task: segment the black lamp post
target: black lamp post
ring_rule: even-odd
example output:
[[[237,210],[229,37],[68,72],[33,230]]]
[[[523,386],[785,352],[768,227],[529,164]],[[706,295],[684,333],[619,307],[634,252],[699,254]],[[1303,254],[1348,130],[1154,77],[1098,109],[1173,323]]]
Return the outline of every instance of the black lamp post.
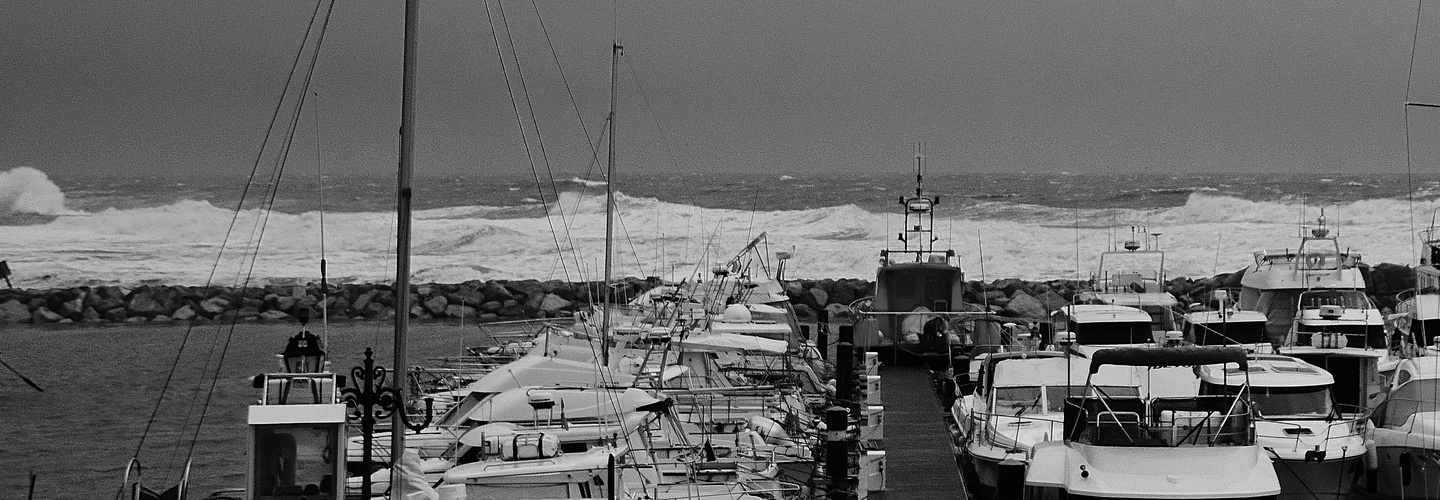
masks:
[[[301,331],[289,340],[285,349],[281,352],[286,372],[291,373],[321,373],[324,369],[325,352],[318,337],[304,328],[309,319],[308,308],[303,308],[297,315],[302,327]]]
[[[348,416],[351,420],[359,419],[362,430],[363,462],[367,467],[362,484],[362,498],[371,498],[373,485],[368,468],[371,462],[373,449],[372,438],[375,423],[389,418],[398,410],[404,411],[403,397],[400,391],[385,384],[387,373],[386,368],[374,365],[372,349],[366,348],[364,366],[352,368],[351,379],[353,387],[346,387],[341,390],[342,398],[349,409]],[[417,432],[427,427],[433,418],[433,398],[425,398],[426,407],[423,422],[413,426],[407,419],[403,419],[405,427]],[[397,466],[403,450],[391,450],[391,467]],[[391,432],[404,432],[404,429],[392,429]]]

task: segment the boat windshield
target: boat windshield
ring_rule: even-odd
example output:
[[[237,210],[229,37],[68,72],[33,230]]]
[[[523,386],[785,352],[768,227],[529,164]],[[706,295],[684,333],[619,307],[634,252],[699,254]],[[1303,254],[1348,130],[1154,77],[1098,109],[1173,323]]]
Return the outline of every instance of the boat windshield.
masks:
[[[1331,415],[1333,410],[1329,387],[1274,387],[1250,386],[1252,406],[1258,415],[1269,417],[1285,416],[1306,417],[1325,417]],[[1239,388],[1234,386],[1226,386],[1226,392],[1233,395]]]
[[[1041,400],[1041,388],[1037,386],[1014,386],[1010,387],[997,387],[994,391],[994,403],[992,411],[998,414],[1015,414],[1020,412],[1031,413],[1044,411],[1040,406]]]
[[[995,412],[1001,414],[1014,414],[1023,409],[1026,414],[1039,413],[1062,412],[1066,396],[1080,396],[1085,394],[1085,384],[1073,385],[1047,386],[1043,388],[1044,398],[1041,398],[1042,388],[1033,386],[1000,387],[995,389]],[[1106,397],[1139,397],[1139,388],[1131,386],[1096,386],[1098,393],[1091,392],[1092,396],[1102,394]]]
[[[1063,411],[1065,400],[1069,395],[1077,397],[1085,395],[1085,384],[1066,386],[1054,386],[1046,388],[1047,403],[1048,411],[1057,412]],[[1116,398],[1138,398],[1140,395],[1138,387],[1128,386],[1095,386],[1096,392],[1092,392],[1090,396],[1100,396]]]

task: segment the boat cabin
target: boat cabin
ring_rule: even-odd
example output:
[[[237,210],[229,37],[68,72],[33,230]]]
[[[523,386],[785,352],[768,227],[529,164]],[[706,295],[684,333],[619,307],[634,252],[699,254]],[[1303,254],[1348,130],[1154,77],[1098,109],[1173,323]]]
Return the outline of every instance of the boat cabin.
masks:
[[[347,407],[339,398],[338,388],[343,385],[343,378],[326,370],[324,352],[317,337],[305,330],[291,338],[282,355],[286,372],[257,375],[253,386],[259,390],[258,404],[249,406],[247,420],[249,431],[247,436],[248,452],[247,485],[251,500],[308,499],[344,499],[344,486],[337,478],[345,478],[345,459]]]
[[[1076,304],[1066,306],[1052,313],[1051,320],[1051,330],[1057,332],[1069,332],[1076,344],[1083,345],[1112,345],[1157,343],[1157,336],[1152,327],[1152,317],[1144,311],[1133,307],[1103,304]]]

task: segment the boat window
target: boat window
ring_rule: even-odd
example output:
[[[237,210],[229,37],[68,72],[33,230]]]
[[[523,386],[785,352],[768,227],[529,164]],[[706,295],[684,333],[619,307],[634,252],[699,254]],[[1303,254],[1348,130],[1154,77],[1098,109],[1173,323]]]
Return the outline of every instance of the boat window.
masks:
[[[1383,325],[1342,324],[1316,325],[1308,325],[1301,322],[1296,328],[1298,333],[1307,335],[1301,338],[1301,342],[1315,342],[1309,334],[1318,333],[1339,333],[1345,335],[1348,347],[1367,347],[1382,349],[1386,347],[1385,333]]]
[[[264,425],[255,427],[254,486],[257,498],[316,496],[334,491],[335,453],[335,444],[337,437],[337,427],[332,425]]]
[[[1403,426],[1411,416],[1419,412],[1431,412],[1440,411],[1440,403],[1436,402],[1435,394],[1440,393],[1440,379],[1418,379],[1410,382],[1396,388],[1384,403],[1383,415],[1380,421],[1380,425],[1391,426]]]
[[[1249,321],[1247,322],[1222,322],[1202,324],[1197,324],[1191,333],[1196,344],[1203,345],[1222,345],[1267,343],[1265,323],[1257,321]]]
[[[1085,384],[1065,386],[1052,386],[1046,387],[1046,411],[1053,412],[1062,412],[1066,397],[1077,397],[1085,395]],[[1092,398],[1102,396],[1114,398],[1139,398],[1139,387],[1127,386],[1096,386],[1096,391],[1091,393]]]
[[[1027,413],[1031,413],[1043,411],[1041,407],[1041,388],[1037,386],[1022,386],[1018,387],[998,387],[994,389],[995,400],[993,411],[997,413],[1012,414],[1023,410]]]
[[[1153,305],[1145,305],[1139,307],[1151,316],[1151,320],[1152,330],[1162,331],[1177,330],[1175,309],[1167,306]]]
[[[1153,342],[1153,337],[1150,322],[1120,322],[1074,323],[1071,330],[1075,335],[1076,343],[1083,345],[1112,344],[1139,344]]]
[[[1349,309],[1368,309],[1373,307],[1368,298],[1363,292],[1351,290],[1330,290],[1318,292],[1307,292],[1302,294],[1301,303],[1303,308],[1312,309],[1327,305],[1334,305]]]

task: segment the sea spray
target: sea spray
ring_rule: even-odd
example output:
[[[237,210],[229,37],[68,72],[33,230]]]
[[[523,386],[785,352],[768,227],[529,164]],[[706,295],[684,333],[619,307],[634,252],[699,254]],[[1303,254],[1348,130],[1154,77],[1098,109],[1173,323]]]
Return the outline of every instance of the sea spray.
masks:
[[[953,178],[931,174],[941,201],[936,214],[936,246],[956,249],[970,279],[1086,279],[1097,269],[1099,252],[1119,246],[1132,226],[1159,235],[1169,277],[1203,277],[1245,268],[1256,249],[1296,247],[1300,221],[1314,222],[1322,208],[1341,245],[1363,253],[1367,263],[1415,263],[1413,233],[1427,227],[1437,199],[1416,197],[1413,205],[1393,183],[1359,186],[1288,178],[1125,178],[1139,188],[1113,189],[1116,178]],[[200,200],[226,189],[224,183],[181,179],[165,184],[128,183],[120,193],[99,181],[69,178],[41,184],[67,188],[51,197],[86,209],[37,224],[8,226],[0,260],[9,260],[17,286],[44,288],[80,285],[165,283],[184,285],[319,281],[320,221],[309,192],[282,191],[277,206],[287,207],[270,214],[248,208],[236,215],[233,202]],[[791,278],[873,278],[881,248],[897,247],[902,221],[896,201],[905,179],[826,175],[827,182],[808,189],[793,189],[797,180],[820,180],[811,175],[778,184],[773,176],[746,184],[715,176],[654,176],[638,179],[617,194],[616,275],[673,279],[703,277],[763,230],[767,235],[765,252],[792,251],[786,271]],[[440,179],[429,185],[421,177],[416,193],[425,208],[415,213],[413,270],[416,280],[442,282],[495,279],[596,280],[603,265],[604,190],[570,182],[545,195],[550,207],[524,201],[538,190],[524,179]],[[383,208],[390,189],[381,178],[338,178],[338,187],[327,190],[326,257],[332,282],[387,282],[392,280],[395,215]],[[1133,202],[1097,194],[1109,189],[1128,192],[1162,191],[1164,198]],[[1434,180],[1417,182],[1414,192],[1434,192]],[[984,277],[978,259],[981,244],[985,250]],[[121,209],[99,205],[113,199]]]
[[[32,167],[22,166],[0,173],[0,214],[11,213],[20,213],[44,215],[62,215],[70,212],[65,208],[65,197],[61,189],[52,182],[45,173]]]

